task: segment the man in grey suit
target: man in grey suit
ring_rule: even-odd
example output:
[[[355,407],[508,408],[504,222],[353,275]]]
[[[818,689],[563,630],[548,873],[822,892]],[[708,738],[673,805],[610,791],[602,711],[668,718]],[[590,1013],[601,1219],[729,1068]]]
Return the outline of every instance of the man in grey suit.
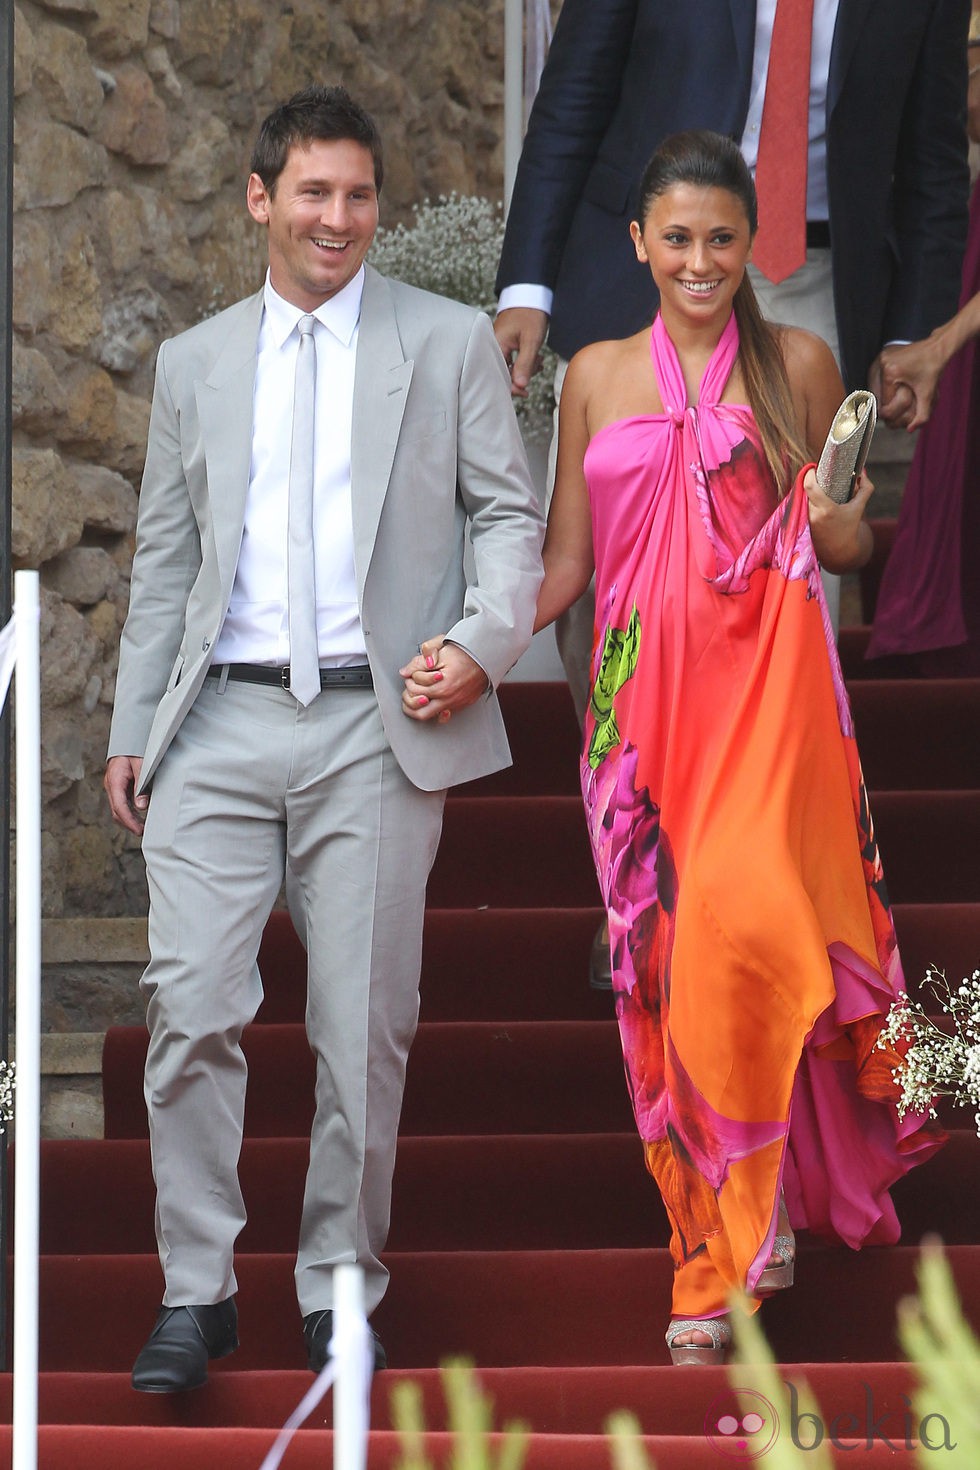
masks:
[[[406,1060],[417,1022],[424,888],[440,835],[445,788],[506,766],[509,752],[494,689],[528,643],[540,575],[541,526],[499,350],[483,314],[379,276],[364,261],[377,225],[383,160],[376,125],[340,88],[311,87],[277,108],[261,126],[246,194],[250,215],[268,234],[269,272],[263,290],[163,345],[158,360],[128,617],[123,634],[105,785],[115,820],[142,836],[150,893],[150,962],[142,981],[150,1033],[145,1085],[157,1201],[156,1230],[166,1285],[161,1312],[132,1372],[134,1388],[167,1393],[205,1382],[208,1361],[237,1347],[233,1246],[245,1219],[237,1172],[246,1091],[240,1036],[262,999],[255,959],[262,929],[283,881],[309,956],[307,1030],[317,1063],[316,1106],[295,1276],[310,1369],[320,1370],[330,1351],[333,1266],[355,1261],[364,1268],[369,1312],[385,1292],[384,1244]],[[475,572],[463,570],[468,525]]]

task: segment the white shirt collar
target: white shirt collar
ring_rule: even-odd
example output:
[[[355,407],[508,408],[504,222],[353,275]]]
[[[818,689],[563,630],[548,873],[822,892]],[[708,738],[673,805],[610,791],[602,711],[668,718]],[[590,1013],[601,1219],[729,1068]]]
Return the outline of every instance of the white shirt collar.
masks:
[[[312,315],[346,346],[350,345],[359,320],[365,276],[363,264],[353,279],[338,292],[316,308]],[[267,327],[276,346],[280,348],[295,329],[300,318],[307,314],[281,296],[272,285],[270,275],[267,270],[264,288],[264,307]]]

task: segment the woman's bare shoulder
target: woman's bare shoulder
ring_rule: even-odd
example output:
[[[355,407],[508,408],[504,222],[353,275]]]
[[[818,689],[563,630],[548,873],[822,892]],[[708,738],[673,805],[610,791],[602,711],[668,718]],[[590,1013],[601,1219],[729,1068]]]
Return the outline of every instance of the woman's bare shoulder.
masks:
[[[836,411],[845,396],[845,389],[835,358],[828,344],[820,336],[802,329],[785,327],[780,329],[782,350],[791,392],[795,404],[802,438],[810,455],[817,459]]]
[[[775,329],[790,383],[802,385],[816,377],[823,379],[838,381],[840,375],[834,355],[826,341],[817,334],[806,329],[776,324]]]
[[[650,332],[645,331],[630,338],[597,341],[579,350],[570,361],[565,382],[581,390],[587,390],[591,387],[607,384],[612,376],[635,359],[639,351],[644,350]]]

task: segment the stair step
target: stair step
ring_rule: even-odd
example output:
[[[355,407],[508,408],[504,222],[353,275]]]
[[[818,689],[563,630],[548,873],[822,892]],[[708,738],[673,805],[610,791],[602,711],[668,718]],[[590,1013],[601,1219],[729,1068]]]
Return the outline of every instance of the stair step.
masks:
[[[421,1014],[423,1021],[456,1020],[495,1020],[608,1019],[612,1012],[612,995],[591,990],[587,984],[589,951],[603,912],[596,908],[429,909],[426,914],[421,983]],[[260,948],[259,963],[266,994],[258,1020],[276,1023],[301,1021],[306,1008],[306,957],[286,912],[273,913]]]
[[[866,781],[872,791],[910,788],[953,789],[980,787],[980,758],[976,731],[980,728],[980,678],[940,678],[910,682],[908,678],[856,678],[849,690]],[[514,753],[514,765],[503,772],[455,790],[450,798],[480,796],[579,795],[579,730],[567,689],[561,685],[505,685],[500,689],[501,701]]]
[[[459,1136],[498,1134],[629,1133],[633,1128],[617,1024],[611,1020],[602,1022],[428,1023],[420,1027],[409,1062],[401,1126],[402,1134]],[[244,1132],[250,1138],[308,1137],[313,1118],[314,1062],[301,1025],[249,1027],[242,1042],[250,1073]],[[137,1028],[114,1028],[107,1033],[103,1057],[106,1138],[146,1138],[147,1127],[142,1088],[147,1035]],[[945,1125],[962,1123],[944,1102],[939,1111]]]
[[[45,1426],[39,1433],[40,1463],[47,1470],[175,1470],[213,1470],[216,1461],[225,1466],[254,1470],[274,1441],[273,1431],[236,1428],[197,1430],[171,1427],[151,1430],[131,1427]],[[534,1435],[529,1438],[521,1462],[523,1470],[596,1470],[611,1463],[611,1449],[604,1440],[588,1435]],[[651,1463],[674,1470],[705,1470],[707,1449],[702,1435],[695,1439],[648,1436],[640,1438],[641,1449]],[[330,1432],[304,1430],[295,1437],[288,1450],[288,1470],[322,1470],[333,1462],[333,1437]],[[377,1430],[370,1435],[367,1470],[395,1470],[406,1463],[400,1436]],[[861,1457],[861,1464],[872,1470],[887,1466],[892,1470],[914,1470],[919,1463],[914,1452],[878,1443]],[[421,1452],[429,1463],[449,1464],[455,1439],[450,1434],[432,1432],[422,1436]],[[854,1449],[863,1450],[864,1441],[840,1441],[840,1448],[830,1451],[834,1467],[850,1467]],[[501,1434],[488,1435],[487,1452],[499,1464],[506,1441]],[[0,1426],[0,1452],[9,1456],[12,1436],[10,1430]]]
[[[980,679],[963,677],[909,681],[908,677],[856,677],[849,690],[866,781],[872,791],[910,788],[953,789],[980,787],[980,758],[976,733],[980,724]],[[451,791],[450,800],[477,796],[580,796],[579,775],[580,734],[568,690],[563,684],[503,684],[499,692],[515,763],[505,771]],[[869,629],[845,629],[841,634],[843,654],[852,648],[863,650]]]
[[[468,1356],[482,1366],[659,1364],[668,1362],[662,1333],[668,1317],[672,1270],[668,1252],[662,1249],[608,1250],[477,1251],[387,1253],[391,1287],[372,1319],[386,1346],[393,1368],[435,1367],[448,1356]],[[918,1249],[910,1246],[854,1251],[803,1245],[792,1292],[775,1294],[763,1307],[766,1332],[778,1361],[889,1361],[901,1358],[894,1327],[898,1300],[914,1291]],[[127,1372],[153,1321],[162,1284],[156,1255],[68,1256],[43,1256],[40,1270],[41,1371]],[[292,1255],[240,1255],[237,1260],[242,1346],[237,1354],[212,1366],[215,1377],[230,1369],[303,1369],[304,1353],[294,1292]],[[947,1256],[970,1322],[980,1327],[980,1246],[949,1246]]]
[[[869,518],[868,523],[872,533],[872,556],[859,573],[862,616],[866,623],[873,622],[883,572],[895,541],[898,523],[896,518]]]
[[[588,844],[582,803],[576,797],[518,798],[460,798],[447,804],[443,837],[429,883],[429,902],[435,907],[467,908],[580,906],[595,907],[597,887]],[[980,902],[980,789],[871,792],[871,807],[892,902]]]
[[[597,1434],[611,1412],[627,1407],[647,1434],[701,1436],[707,1410],[728,1391],[728,1373],[723,1367],[628,1366],[479,1368],[477,1375],[481,1389],[493,1402],[493,1419],[498,1428],[519,1417],[540,1434]],[[242,1428],[279,1428],[310,1386],[307,1370],[240,1370],[231,1365],[212,1375],[206,1392],[174,1397],[133,1393],[127,1372],[46,1372],[38,1377],[40,1423],[75,1425],[82,1414],[94,1424],[200,1428],[233,1424]],[[862,1363],[858,1382],[853,1364],[793,1363],[792,1379],[807,1381],[826,1423],[846,1411],[864,1421],[870,1399],[875,1419],[896,1431],[907,1409],[904,1396],[911,1392],[915,1376],[905,1363]],[[421,1393],[424,1421],[435,1431],[446,1422],[444,1379],[438,1368],[390,1369],[374,1379],[370,1419],[375,1430],[391,1429],[391,1393],[399,1384],[412,1383]],[[331,1427],[333,1402],[328,1394],[306,1423],[306,1431]],[[0,1375],[0,1420],[9,1423],[12,1404],[11,1374]]]
[[[420,1026],[410,1059],[401,1126],[405,1134],[472,1134],[484,1132],[628,1132],[632,1126],[617,1026],[613,1020],[595,1022],[431,1023]],[[245,1129],[250,1137],[307,1136],[312,1123],[314,1062],[301,1025],[249,1027],[242,1042],[250,1070]],[[107,1033],[103,1061],[107,1138],[145,1137],[146,1121],[142,1098],[142,1074],[147,1044],[145,1033],[135,1028],[114,1028]]]
[[[838,639],[838,652],[844,677],[852,691],[856,682],[872,679],[913,677],[908,660],[896,655],[872,660],[866,658],[872,630],[870,623],[841,627]]]
[[[601,909],[520,909],[481,910],[429,909],[426,920],[421,987],[423,1021],[479,1020],[602,1020],[613,1014],[612,995],[591,990],[587,983],[589,950],[601,917]],[[909,993],[914,994],[929,964],[945,970],[950,980],[970,976],[980,961],[980,903],[972,904],[896,904],[893,909]],[[259,954],[266,995],[257,1020],[268,1023],[301,1022],[305,1011],[307,959],[286,912],[277,910],[269,921]]]
[[[963,790],[980,787],[980,678],[922,680],[912,684],[906,679],[876,679],[856,682],[849,692],[865,779],[870,791],[931,790]]]
[[[431,906],[470,909],[506,907],[593,907],[600,901],[580,795],[544,797],[458,797],[446,803],[442,837],[428,885],[427,900]]]
[[[461,1137],[403,1137],[399,1143],[388,1248],[393,1251],[641,1248],[668,1244],[669,1228],[659,1193],[644,1166],[639,1138],[632,1131],[612,1134],[492,1135]],[[152,1253],[154,1196],[147,1140],[127,1140],[45,1142],[42,1146],[42,1251],[46,1254]],[[977,1203],[962,1181],[980,1177],[980,1139],[971,1128],[953,1131],[945,1148],[893,1188],[905,1241],[915,1243],[932,1230],[950,1244],[969,1244],[976,1238]],[[249,1218],[237,1246],[247,1254],[289,1251],[295,1244],[309,1150],[306,1138],[245,1139],[239,1171]],[[84,1207],[87,1200],[113,1202],[113,1209]]]
[[[504,770],[454,789],[449,797],[530,795],[543,796],[579,794],[579,766],[581,734],[568,686],[563,682],[505,682],[497,689],[514,763]]]
[[[980,900],[980,790],[914,791],[872,792],[871,809],[891,903],[974,903]]]

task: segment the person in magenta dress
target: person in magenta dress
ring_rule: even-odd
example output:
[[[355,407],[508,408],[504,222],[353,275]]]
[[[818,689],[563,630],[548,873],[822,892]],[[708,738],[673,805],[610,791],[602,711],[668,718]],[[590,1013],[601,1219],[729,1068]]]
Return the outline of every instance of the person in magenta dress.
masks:
[[[729,1293],[742,1286],[753,1302],[792,1281],[796,1248],[789,1221],[854,1246],[898,1238],[888,1187],[940,1141],[920,1119],[897,1120],[892,1053],[876,1047],[883,1018],[903,984],[895,935],[818,567],[847,572],[870,555],[866,480],[841,507],[820,493],[811,468],[844,390],[830,349],[812,334],[763,322],[744,271],[757,225],[753,184],[737,146],[713,133],[694,132],[666,139],[643,176],[641,218],[630,226],[638,256],[652,271],[662,302],[651,331],[585,348],[571,362],[562,397],[556,489],[549,524],[537,627],[552,621],[597,576],[593,687],[584,735],[582,785],[595,863],[609,918],[615,995],[627,1078],[646,1161],[660,1188],[672,1227],[673,1305],[667,1339],[674,1361],[716,1361],[729,1345]]]
[[[902,498],[895,541],[886,562],[877,599],[868,657],[898,656],[907,670],[921,676],[975,676],[980,673],[980,582],[974,570],[980,546],[980,497],[975,493],[980,446],[980,180],[971,197],[967,250],[962,273],[960,307],[955,316],[922,341],[885,347],[880,359],[883,416],[890,422],[920,432]],[[967,128],[971,142],[980,144],[980,11],[975,6],[970,26]]]
[[[969,240],[964,268],[962,306],[957,315],[921,343],[884,349],[883,364],[913,391],[915,406],[907,427],[921,430],[901,501],[896,536],[882,573],[867,658],[899,656],[906,671],[925,677],[977,676],[980,672],[980,580],[975,571],[980,542],[980,497],[977,493],[977,465],[980,448],[980,183],[976,184],[971,204]]]

